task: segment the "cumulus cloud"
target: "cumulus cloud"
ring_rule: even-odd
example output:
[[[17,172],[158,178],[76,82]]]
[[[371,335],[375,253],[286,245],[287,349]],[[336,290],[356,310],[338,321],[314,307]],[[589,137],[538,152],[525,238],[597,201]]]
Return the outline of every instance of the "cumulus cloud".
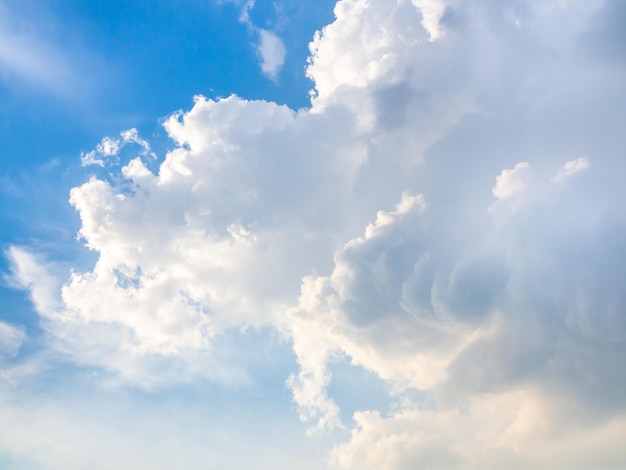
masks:
[[[495,197],[501,200],[508,199],[518,194],[524,190],[526,186],[523,180],[523,175],[529,166],[528,162],[519,162],[513,169],[504,169],[496,179],[496,184],[493,188],[492,191]]]
[[[350,438],[333,449],[329,463],[340,469],[477,468],[612,468],[626,462],[620,441],[625,424],[626,297],[623,290],[626,223],[622,161],[624,114],[623,68],[595,62],[577,48],[611,3],[547,2],[380,1],[341,0],[335,8],[336,19],[313,38],[307,73],[315,84],[309,109],[294,110],[270,102],[196,97],[193,109],[173,115],[163,124],[174,144],[155,172],[144,161],[150,146],[132,132],[100,142],[93,162],[118,154],[119,146],[133,141],[143,149],[109,180],[94,178],[73,189],[69,199],[81,218],[80,237],[98,259],[91,269],[73,271],[56,289],[27,250],[13,248],[14,277],[29,290],[39,312],[48,319],[51,344],[62,344],[70,360],[109,370],[118,380],[148,383],[154,374],[174,383],[178,369],[190,383],[195,375],[219,380],[212,351],[219,336],[247,328],[271,328],[290,341],[299,367],[286,379],[301,417],[313,432],[339,428],[350,429]],[[388,385],[390,410],[362,409],[348,423],[333,395],[333,365],[340,360],[373,373]],[[568,161],[579,151],[590,157]],[[569,184],[552,184],[576,174]],[[129,357],[133,368],[121,366]]]
[[[94,86],[108,70],[104,65],[103,60],[91,51],[82,46],[63,39],[60,24],[68,25],[68,18],[61,18],[51,12],[48,6],[29,1],[17,3],[4,0],[0,2],[0,81],[11,88],[20,87],[28,87],[30,93],[44,92],[71,102],[72,106],[76,106],[93,92]]]

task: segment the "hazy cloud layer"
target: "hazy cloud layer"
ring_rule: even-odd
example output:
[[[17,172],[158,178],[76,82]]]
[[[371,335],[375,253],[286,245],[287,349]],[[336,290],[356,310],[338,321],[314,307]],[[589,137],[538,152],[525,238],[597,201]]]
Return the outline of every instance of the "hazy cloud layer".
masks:
[[[291,343],[300,369],[284,377],[310,433],[347,428],[351,436],[334,447],[328,465],[341,469],[486,468],[617,468],[626,463],[622,440],[626,427],[626,293],[626,228],[624,171],[626,75],[614,16],[625,13],[615,2],[551,1],[341,0],[335,8],[336,20],[313,38],[308,73],[315,85],[310,108],[295,111],[269,102],[197,97],[192,110],[174,114],[163,124],[175,145],[154,173],[145,161],[150,145],[133,132],[106,139],[82,161],[106,167],[114,177],[93,178],[71,191],[70,202],[81,216],[80,237],[98,258],[93,270],[68,272],[68,280],[46,269],[46,263],[23,247],[9,249],[14,281],[29,291],[47,332],[47,348],[70,363],[105,369],[117,383],[156,387],[207,379],[229,384],[247,382],[246,368],[223,362],[215,341],[237,330],[269,327]],[[390,412],[364,408],[346,423],[330,390],[332,364],[343,360],[372,372],[388,385]],[[21,330],[0,324],[0,347],[13,354],[22,342]],[[111,164],[121,145],[131,142],[142,147],[138,156],[119,167]],[[275,47],[265,62],[279,68]]]
[[[23,89],[39,97],[41,93],[63,99],[68,106],[78,106],[92,97],[95,91],[109,75],[111,64],[105,64],[104,59],[88,48],[80,47],[73,41],[64,36],[60,25],[67,21],[69,27],[76,27],[66,18],[61,18],[50,11],[46,5],[28,0],[21,2],[0,0],[0,85],[9,89]]]

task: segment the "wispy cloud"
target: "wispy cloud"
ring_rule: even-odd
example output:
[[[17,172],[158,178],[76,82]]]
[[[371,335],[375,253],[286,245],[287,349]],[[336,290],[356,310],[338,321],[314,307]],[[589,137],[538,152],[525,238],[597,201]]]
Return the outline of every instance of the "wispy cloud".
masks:
[[[86,153],[81,153],[81,163],[83,166],[96,165],[104,167],[106,162],[119,162],[118,154],[126,145],[134,144],[138,145],[140,149],[138,153],[139,156],[156,156],[150,149],[149,143],[145,140],[140,138],[137,129],[131,128],[120,133],[120,138],[104,137],[100,143],[92,150]]]
[[[55,23],[61,21],[49,13],[33,8],[28,1],[21,4],[0,2],[0,77],[14,86],[25,83],[64,98],[82,98],[90,88],[90,77],[85,71],[85,65],[91,61],[84,52],[70,51],[55,33]]]
[[[17,355],[17,353],[24,340],[25,336],[24,328],[17,326],[11,325],[5,322],[0,321],[0,358],[4,355],[13,356]]]
[[[554,181],[558,183],[575,174],[586,170],[590,167],[590,163],[588,158],[584,157],[579,158],[565,163],[563,167],[559,171],[553,178]]]
[[[255,6],[255,0],[249,0],[242,2],[235,0],[229,0],[235,3],[241,5],[241,12],[239,18],[240,22],[247,26],[251,34],[257,38],[254,46],[260,61],[259,65],[263,74],[272,80],[276,80],[285,61],[286,47],[276,31],[259,27],[255,25],[251,17],[250,12]]]
[[[90,96],[101,83],[103,74],[108,73],[108,67],[102,57],[86,46],[86,42],[80,39],[81,32],[74,30],[73,18],[61,18],[45,4],[28,1],[22,2],[12,2],[0,1],[0,78],[14,88],[25,87],[30,91],[43,92],[67,100],[79,102]]]

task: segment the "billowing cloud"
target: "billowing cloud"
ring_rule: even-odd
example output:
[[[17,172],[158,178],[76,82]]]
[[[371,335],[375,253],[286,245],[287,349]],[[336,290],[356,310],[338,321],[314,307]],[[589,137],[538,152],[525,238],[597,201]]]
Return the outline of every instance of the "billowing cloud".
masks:
[[[121,383],[192,383],[195,378],[244,383],[246,374],[228,378],[215,355],[219,338],[249,328],[275,330],[291,343],[298,366],[286,379],[301,416],[312,432],[344,427],[351,436],[332,451],[329,464],[341,469],[478,468],[614,468],[626,463],[621,443],[625,425],[626,297],[623,290],[626,225],[623,176],[624,69],[613,55],[588,55],[589,48],[604,48],[602,40],[578,47],[603,24],[612,2],[543,2],[383,1],[341,0],[335,8],[336,20],[314,36],[307,74],[315,82],[310,108],[297,110],[264,101],[247,101],[234,95],[217,101],[198,96],[191,110],[174,114],[163,124],[174,145],[154,172],[141,154],[125,162],[112,179],[93,178],[72,190],[69,200],[81,217],[80,237],[98,259],[92,268],[73,271],[57,290],[48,275],[36,275],[42,264],[25,249],[13,249],[14,278],[29,291],[46,322],[51,346],[72,362],[106,370]],[[333,395],[333,365],[340,361],[371,372],[387,385],[389,410],[359,409],[348,423]],[[115,154],[117,142],[144,142],[133,133],[100,144],[93,159]]]

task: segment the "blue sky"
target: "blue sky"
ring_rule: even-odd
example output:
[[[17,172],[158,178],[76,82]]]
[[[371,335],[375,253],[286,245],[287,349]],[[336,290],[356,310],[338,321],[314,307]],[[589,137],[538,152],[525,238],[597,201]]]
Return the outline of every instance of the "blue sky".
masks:
[[[377,469],[607,469],[625,466],[626,398],[623,365],[626,358],[626,280],[625,129],[626,10],[619,0],[388,0],[294,1],[192,0],[122,1],[0,0],[0,345],[0,467],[10,469]]]

